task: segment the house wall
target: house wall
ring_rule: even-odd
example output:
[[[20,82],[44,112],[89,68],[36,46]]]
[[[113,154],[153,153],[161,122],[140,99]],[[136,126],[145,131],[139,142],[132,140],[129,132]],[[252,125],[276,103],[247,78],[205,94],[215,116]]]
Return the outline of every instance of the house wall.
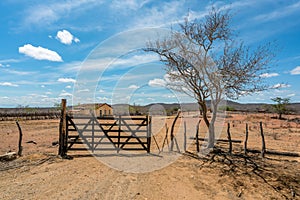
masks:
[[[109,105],[105,104],[100,107],[96,109],[96,115],[101,117],[102,116],[106,116],[113,115],[113,110]]]

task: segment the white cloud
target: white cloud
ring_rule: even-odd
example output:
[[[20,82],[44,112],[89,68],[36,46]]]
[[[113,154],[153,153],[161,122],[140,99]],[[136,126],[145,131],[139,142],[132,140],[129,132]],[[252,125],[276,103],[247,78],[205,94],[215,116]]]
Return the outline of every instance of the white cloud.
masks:
[[[10,65],[8,64],[5,65],[0,63],[0,68],[3,67],[3,68],[6,67],[10,67]]]
[[[142,55],[134,55],[128,58],[121,59],[117,59],[114,63],[113,61],[113,65],[120,65],[129,67],[130,66],[140,65],[141,64],[148,63],[156,61],[160,60],[159,59],[159,57],[155,54],[144,54]]]
[[[247,2],[249,1],[238,1],[228,4],[224,3],[226,2],[218,1],[220,2],[213,3],[213,5],[206,6],[206,10],[210,10],[212,6],[217,7],[219,7],[220,10],[239,10],[245,7],[247,7],[254,4],[254,3],[258,3],[257,2],[251,1]],[[220,6],[217,5],[220,4]]]
[[[7,82],[0,82],[0,86],[7,86],[14,87],[18,87],[19,85],[13,83]]]
[[[286,84],[279,83],[274,85],[270,88],[274,89],[287,88],[292,86],[288,84]]]
[[[66,63],[65,63],[59,66],[59,70],[61,70],[63,72],[67,73],[72,72],[76,72],[80,70],[82,63],[82,61],[74,61]]]
[[[265,74],[261,74],[260,77],[265,78],[267,78],[279,76],[279,74],[277,73],[263,73]]]
[[[80,40],[72,35],[69,31],[65,30],[61,30],[63,31],[58,31],[56,37],[56,39],[60,41],[61,43],[69,45],[72,44],[73,41],[77,43],[81,41]]]
[[[64,88],[70,89],[73,87],[69,85]]]
[[[295,75],[299,75],[300,73],[300,66],[298,66],[289,72],[291,73],[289,74]]]
[[[81,13],[85,13],[87,9],[95,8],[95,6],[100,5],[104,3],[104,1],[92,0],[83,0],[77,1],[72,0],[68,1],[62,1],[58,2],[52,1],[45,1],[42,3],[37,3],[31,6],[26,10],[25,10],[23,19],[21,22],[21,28],[26,28],[34,26],[43,26],[41,27],[49,26],[63,18],[65,19],[67,18],[74,17],[72,13],[76,13],[77,16]]]
[[[23,59],[3,59],[1,60],[0,61],[1,64],[0,65],[3,67],[10,67],[10,64],[7,63],[18,63],[23,61]]]
[[[97,97],[98,100],[102,102],[106,102],[110,100],[106,97]]]
[[[158,56],[154,54],[145,54],[141,55],[134,55],[130,57],[124,58],[120,58],[116,59],[115,57],[109,57],[109,56],[101,58],[91,59],[85,60],[84,62],[80,61],[75,61],[70,63],[66,63],[61,67],[63,71],[64,71],[68,72],[73,71],[71,72],[80,70],[85,71],[91,71],[98,70],[96,71],[107,69],[113,69],[118,68],[116,69],[125,68],[123,69],[143,64],[154,62],[159,60]],[[114,48],[109,47],[105,49],[109,52],[110,50],[113,54],[114,50],[115,52]],[[124,43],[121,45],[126,46]],[[99,49],[96,50],[99,51]]]
[[[165,87],[166,85],[166,81],[163,79],[156,78],[152,80],[149,80],[148,85],[152,87]]]
[[[292,97],[296,95],[295,93],[291,93],[293,94],[289,94],[286,96],[291,97]]]
[[[36,98],[34,99],[43,98],[48,98],[48,96],[47,95],[35,94],[29,94],[27,97],[31,99]]]
[[[260,15],[259,14],[256,18],[255,16],[255,20],[262,21],[269,21],[278,19],[289,16],[290,15],[294,13],[299,11],[300,6],[300,2],[296,2],[296,3],[283,7],[278,8],[280,9],[274,10],[272,12]]]
[[[7,65],[3,64],[0,63],[0,69],[2,67],[3,68],[10,67],[10,64],[5,64]]]
[[[155,78],[149,81],[148,84],[149,86],[154,87],[165,87],[169,86],[168,87],[172,85],[175,86],[180,86],[185,84],[182,84],[182,82],[174,80],[172,80],[169,74],[165,74],[163,78],[164,79],[156,78]],[[175,74],[177,74],[179,73],[174,71],[170,73],[177,75]],[[182,89],[184,89],[183,87]]]
[[[77,43],[81,41],[79,39],[75,37],[73,40],[75,40],[73,41]]]
[[[21,60],[15,59],[2,59],[1,61],[0,59],[0,63],[16,63],[21,62]]]
[[[22,53],[28,56],[38,60],[47,60],[51,61],[62,62],[63,61],[60,55],[56,52],[39,46],[37,47],[31,45],[31,44],[27,44],[19,48],[19,53]]]
[[[75,79],[69,78],[60,78],[56,81],[64,83],[71,83],[69,82],[74,83],[77,81]]]
[[[137,10],[143,7],[148,1],[149,0],[124,0],[120,1],[118,0],[114,0],[111,4],[111,8],[115,10],[122,10],[128,12],[128,9],[135,10]]]
[[[91,90],[87,89],[83,89],[81,90],[75,91],[79,93],[84,92],[89,92]]]
[[[8,68],[2,70],[4,71],[11,74],[20,75],[24,76],[25,75],[31,75],[35,73],[36,72],[29,72],[23,71],[19,71],[11,69],[6,69]]]
[[[98,92],[102,93],[106,92],[102,89],[101,88]]]
[[[165,98],[176,98],[176,96],[174,95],[167,94],[162,96]]]
[[[145,27],[160,27],[172,24],[182,20],[185,15],[187,11],[187,10],[182,9],[185,8],[184,1],[177,1],[167,2],[161,1],[162,3],[157,6],[149,8],[144,10],[143,15],[143,17],[137,18],[135,19],[137,20],[133,20],[133,24],[129,26],[132,27],[136,27],[134,28]]]
[[[139,88],[139,86],[132,84],[134,85],[131,85],[127,88],[131,89],[135,89],[134,90]]]
[[[45,85],[41,85],[41,88],[45,88]]]
[[[61,94],[59,94],[59,97],[69,97],[74,96],[72,94],[64,91],[63,90]]]

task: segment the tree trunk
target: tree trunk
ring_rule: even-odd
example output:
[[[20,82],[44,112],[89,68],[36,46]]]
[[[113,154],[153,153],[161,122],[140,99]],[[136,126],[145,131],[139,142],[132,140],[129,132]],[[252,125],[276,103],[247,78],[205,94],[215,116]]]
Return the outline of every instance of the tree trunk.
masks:
[[[207,113],[207,109],[206,104],[201,102],[201,104],[199,101],[198,103],[200,110],[202,110],[203,119],[208,129],[209,127],[209,125],[210,123],[208,119]]]
[[[201,107],[199,107],[200,116],[204,115],[203,114],[203,111]]]
[[[198,102],[199,107],[202,109],[203,113],[203,119],[208,129],[209,133],[208,139],[208,143],[207,147],[210,148],[214,147],[215,135],[215,129],[214,125],[216,118],[216,109],[213,110],[213,115],[211,121],[209,122],[207,114],[208,110],[206,105],[205,102],[203,103]]]
[[[209,138],[208,143],[208,148],[212,148],[214,147],[215,139],[215,123],[217,115],[216,110],[217,109],[214,109],[212,114],[212,118],[209,125],[209,135],[208,140]]]

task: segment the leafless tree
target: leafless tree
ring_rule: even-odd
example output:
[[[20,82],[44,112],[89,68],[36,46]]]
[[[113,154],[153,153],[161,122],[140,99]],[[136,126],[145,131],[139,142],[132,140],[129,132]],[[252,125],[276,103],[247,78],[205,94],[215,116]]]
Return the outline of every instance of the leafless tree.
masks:
[[[160,57],[161,61],[164,63],[168,81],[168,86],[172,89],[186,93],[196,99],[204,121],[209,130],[209,135],[208,148],[214,147],[215,135],[215,123],[217,116],[217,107],[224,97],[232,99],[236,99],[244,95],[264,90],[268,88],[263,82],[261,74],[265,73],[268,69],[268,65],[274,56],[270,44],[258,47],[254,50],[247,47],[236,39],[230,26],[231,15],[227,11],[223,11],[213,8],[203,20],[190,20],[186,18],[184,23],[180,24],[179,31],[172,31],[171,35],[165,38],[154,41],[150,41],[147,45],[146,51],[157,53]],[[209,109],[206,100],[210,100],[212,116],[209,121],[208,114]]]

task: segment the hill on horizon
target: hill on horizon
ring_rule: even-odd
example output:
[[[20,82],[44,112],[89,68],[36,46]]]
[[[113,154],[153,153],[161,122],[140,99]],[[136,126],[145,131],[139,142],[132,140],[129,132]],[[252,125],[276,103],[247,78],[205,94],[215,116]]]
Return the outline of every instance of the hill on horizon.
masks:
[[[163,107],[166,111],[175,111],[180,108],[184,111],[197,111],[199,110],[198,105],[197,103],[180,103],[182,104],[176,103],[152,103],[143,106],[139,105],[118,104],[116,104],[112,105],[113,108],[117,110],[127,108],[128,110],[128,107],[137,109],[140,112],[144,113],[153,107],[159,105]],[[253,112],[273,112],[272,108],[272,104],[262,103],[240,103],[228,100],[225,104],[219,106],[224,109],[228,108],[232,111]],[[296,114],[300,114],[300,103],[290,103],[287,107],[291,112]],[[207,104],[209,108],[210,106],[210,101],[207,101]]]
[[[113,104],[112,106],[116,114],[123,114],[126,112],[130,111],[130,113],[148,113],[151,109],[151,113],[162,112],[163,108],[167,113],[176,113],[179,108],[183,111],[198,111],[199,109],[197,103],[152,103],[145,105],[140,105],[118,104]],[[264,103],[240,103],[228,100],[225,104],[219,106],[223,109],[227,108],[231,111],[252,112],[273,112],[272,108],[272,104]],[[40,111],[49,112],[54,111],[60,109],[56,107],[27,107],[25,108],[0,108],[0,113],[11,113],[24,111],[29,112],[42,112]],[[300,103],[290,103],[287,107],[291,112],[296,114],[300,114]],[[69,109],[75,109],[79,107],[83,107],[90,108],[96,104],[82,104],[77,106],[68,106]],[[209,108],[210,106],[210,101],[206,101]]]

